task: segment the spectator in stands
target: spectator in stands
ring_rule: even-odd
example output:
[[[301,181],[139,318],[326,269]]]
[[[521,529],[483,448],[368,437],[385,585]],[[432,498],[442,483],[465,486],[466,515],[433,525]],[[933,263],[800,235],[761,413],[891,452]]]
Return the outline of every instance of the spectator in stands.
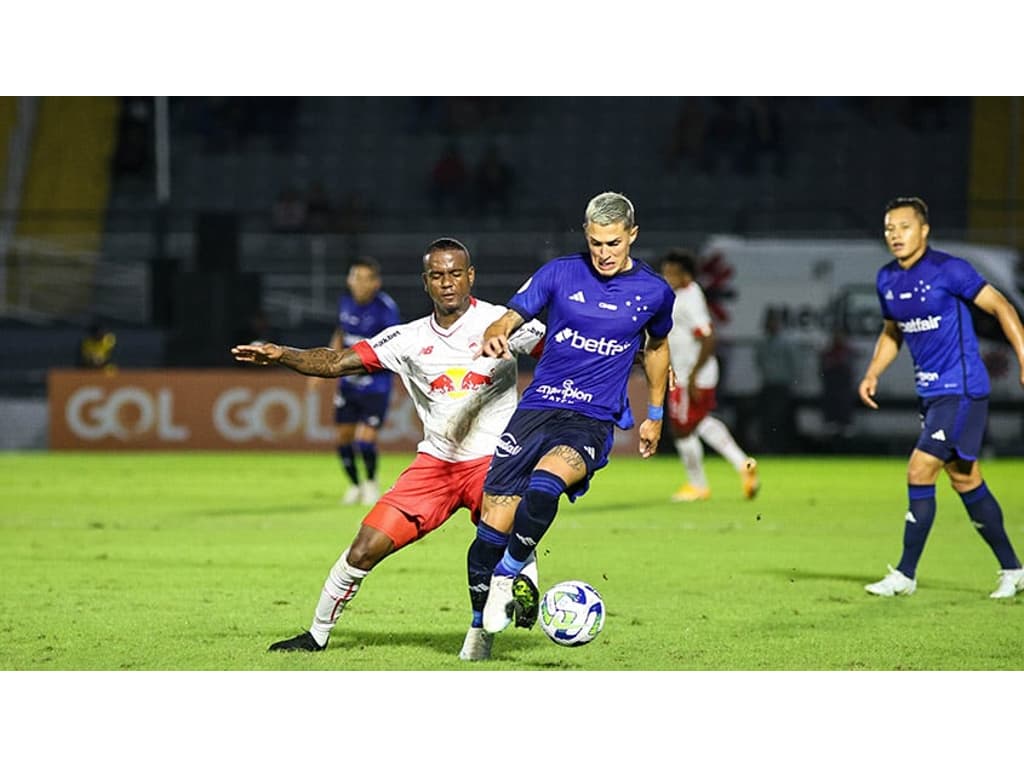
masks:
[[[320,180],[311,184],[306,196],[306,230],[314,233],[324,233],[332,229],[332,205],[324,185]]]
[[[853,364],[854,351],[847,339],[846,333],[840,328],[836,328],[833,332],[828,344],[822,351],[819,358],[820,372],[822,380],[822,391],[821,410],[826,432],[832,436],[839,435],[845,436],[849,431],[856,394],[856,383],[854,379]]]
[[[783,138],[782,122],[777,100],[766,97],[749,97],[741,100],[739,108],[740,135],[736,160],[736,170],[745,175],[753,175],[758,171],[760,158],[768,157],[771,164],[771,171],[776,175],[784,175],[786,168],[786,150]]]
[[[793,397],[793,389],[797,376],[798,364],[796,350],[782,332],[782,322],[777,312],[770,309],[766,314],[764,324],[765,335],[755,346],[755,363],[761,375],[761,388],[759,398],[758,415],[760,426],[761,450],[768,453],[787,453],[793,451],[796,445],[796,424]]]
[[[431,178],[431,198],[436,213],[462,210],[465,202],[468,180],[468,175],[461,151],[457,143],[448,142],[433,167]]]
[[[704,157],[708,127],[708,117],[704,97],[684,97],[680,104],[668,150],[668,166],[674,169],[681,161],[688,163],[692,167],[706,166],[707,162]]]
[[[272,207],[272,227],[275,232],[284,233],[294,233],[303,231],[307,221],[307,202],[295,187],[289,185],[282,189]]]
[[[474,180],[475,195],[474,201],[480,213],[507,213],[509,206],[509,201],[514,181],[513,169],[503,158],[497,145],[492,143],[486,149],[475,171]]]
[[[86,369],[99,370],[109,373],[116,372],[116,367],[113,358],[117,340],[115,334],[107,330],[99,322],[94,322],[89,325],[86,333],[80,341],[77,357],[77,367]]]

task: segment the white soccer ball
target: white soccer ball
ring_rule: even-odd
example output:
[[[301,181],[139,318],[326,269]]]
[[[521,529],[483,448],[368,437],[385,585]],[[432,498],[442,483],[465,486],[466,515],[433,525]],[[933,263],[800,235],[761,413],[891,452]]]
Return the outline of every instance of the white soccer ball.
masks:
[[[592,586],[582,581],[572,580],[556,584],[546,591],[540,603],[539,612],[539,622],[546,635],[555,643],[565,646],[579,646],[590,642],[602,631],[605,619],[605,606],[600,593]]]

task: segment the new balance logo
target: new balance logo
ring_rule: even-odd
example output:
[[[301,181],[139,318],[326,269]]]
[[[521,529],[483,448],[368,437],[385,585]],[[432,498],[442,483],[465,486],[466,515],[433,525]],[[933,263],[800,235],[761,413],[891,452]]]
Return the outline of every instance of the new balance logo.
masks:
[[[887,300],[891,300],[894,298],[893,293],[891,290],[887,290],[887,291],[883,297]]]
[[[586,303],[586,301],[582,290],[581,290],[569,296],[569,300],[574,301],[580,303]]]
[[[588,455],[589,455],[592,460],[595,458],[595,451],[593,447],[589,446],[584,446],[584,449]]]
[[[525,546],[532,547],[536,547],[537,545],[535,541],[532,538],[518,534],[515,534],[516,538]]]
[[[946,436],[943,429],[940,429],[930,435],[931,438],[940,441],[946,441]]]
[[[908,510],[904,519],[908,522],[916,524],[917,522],[916,518],[910,510]]]

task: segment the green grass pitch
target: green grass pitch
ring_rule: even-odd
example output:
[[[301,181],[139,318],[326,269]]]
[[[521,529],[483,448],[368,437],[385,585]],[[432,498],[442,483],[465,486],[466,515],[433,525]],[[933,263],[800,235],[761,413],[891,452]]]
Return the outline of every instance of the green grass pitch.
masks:
[[[470,617],[463,568],[473,532],[465,510],[422,541],[386,560],[367,578],[322,654],[268,654],[269,643],[306,629],[326,573],[353,536],[365,510],[337,504],[344,485],[334,454],[111,454],[0,453],[0,670],[251,670],[504,671],[1019,670],[1024,668],[1024,599],[991,601],[998,563],[972,527],[956,494],[940,479],[936,522],[918,572],[919,591],[910,598],[880,599],[862,590],[899,558],[905,508],[905,462],[895,458],[762,458],[763,493],[751,503],[742,499],[736,474],[719,458],[707,459],[714,498],[700,504],[674,504],[666,500],[682,479],[675,457],[613,458],[579,503],[565,502],[538,552],[542,588],[564,579],[583,579],[602,591],[608,612],[604,632],[588,646],[567,649],[551,643],[540,630],[508,630],[495,639],[493,661],[471,665],[456,659]],[[1024,460],[995,459],[982,463],[987,480],[1002,504],[1008,531],[1020,554],[1024,545]],[[409,461],[409,455],[384,455],[380,475],[385,487]]]

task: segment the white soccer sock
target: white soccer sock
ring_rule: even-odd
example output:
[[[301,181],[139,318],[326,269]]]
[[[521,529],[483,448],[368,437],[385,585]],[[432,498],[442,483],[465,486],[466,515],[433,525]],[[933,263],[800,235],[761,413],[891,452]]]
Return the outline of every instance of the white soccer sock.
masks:
[[[699,438],[692,434],[687,437],[677,438],[674,442],[677,452],[682,462],[690,484],[699,488],[707,488],[708,484],[703,465],[704,450]]]
[[[715,417],[709,415],[702,420],[696,430],[696,434],[729,462],[737,472],[741,471],[749,457],[745,453],[738,445],[725,424]]]
[[[310,632],[319,645],[324,645],[345,607],[355,596],[368,571],[355,568],[348,563],[347,558],[350,550],[346,549],[332,568],[325,582],[315,613]]]
[[[536,559],[535,552],[531,552],[520,572],[520,574],[527,576],[539,590],[539,577]]]

